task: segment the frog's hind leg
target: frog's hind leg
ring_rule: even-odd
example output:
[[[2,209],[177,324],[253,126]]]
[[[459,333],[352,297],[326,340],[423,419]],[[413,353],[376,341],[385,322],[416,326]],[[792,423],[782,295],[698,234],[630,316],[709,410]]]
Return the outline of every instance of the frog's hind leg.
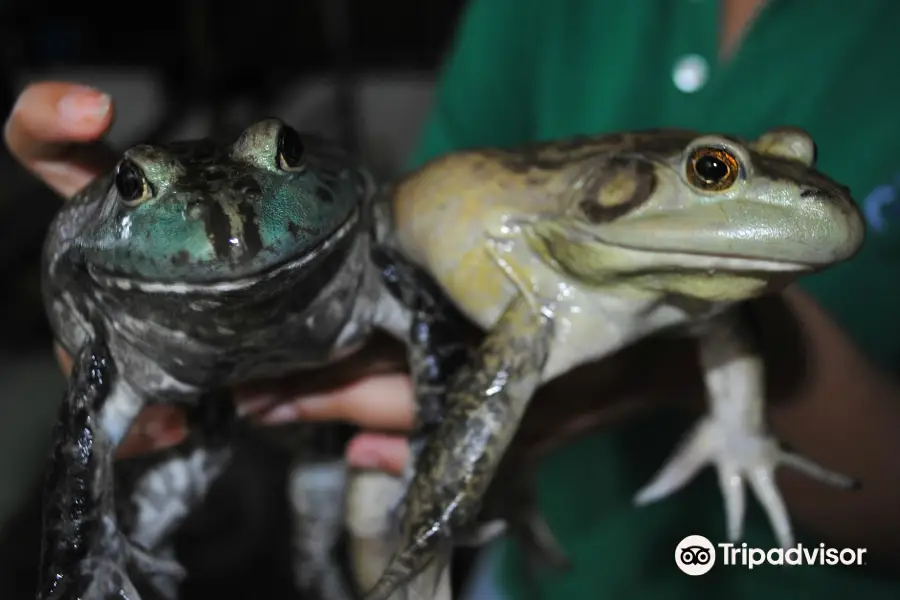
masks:
[[[479,513],[482,498],[538,384],[547,358],[552,337],[552,320],[523,295],[513,300],[474,356],[450,381],[445,417],[430,436],[416,462],[415,474],[403,502],[401,544],[378,581],[366,596],[366,600],[385,600],[399,587],[409,582],[435,561],[445,559],[456,534],[472,526]]]
[[[335,556],[335,551],[344,529],[344,503],[348,474],[345,462],[340,458],[313,462],[299,461],[292,467],[289,484],[289,495],[294,521],[294,575],[301,594],[332,600],[353,600],[355,597]]]
[[[120,511],[124,530],[131,545],[131,563],[159,596],[172,600],[178,597],[178,588],[187,574],[175,558],[174,539],[179,528],[192,511],[203,503],[212,484],[226,468],[231,456],[231,447],[221,444],[208,444],[204,437],[194,434],[185,443],[167,450],[146,468],[141,468],[133,484],[121,487],[134,490]]]
[[[71,372],[69,386],[58,414],[58,420],[52,436],[52,449],[44,493],[43,524],[39,588],[37,596],[39,600],[102,600],[125,597],[136,599],[141,598],[127,574],[127,544],[119,531],[114,504],[113,455],[114,445],[102,426],[102,412],[108,401],[116,378],[115,366],[103,341],[92,341],[79,352]]]
[[[681,447],[653,479],[637,494],[636,503],[645,504],[666,497],[682,487],[706,464],[711,463],[716,467],[725,503],[728,538],[736,542],[742,534],[745,507],[744,482],[749,483],[763,507],[773,527],[777,542],[785,549],[794,545],[794,538],[787,510],[775,482],[774,472],[778,466],[789,466],[830,485],[847,489],[856,488],[856,482],[849,477],[826,469],[805,457],[783,450],[775,439],[766,432],[764,413],[765,407],[763,365],[761,358],[753,351],[751,334],[738,311],[715,320],[701,340],[700,357],[710,401],[709,414],[701,420],[687,437]]]
[[[375,321],[388,323],[387,313],[408,312],[410,322],[388,328],[407,341],[408,357],[416,398],[416,432],[410,436],[411,461],[403,476],[397,477],[381,473],[356,473],[350,483],[346,521],[351,540],[350,549],[352,567],[358,588],[364,592],[375,584],[397,547],[402,511],[402,500],[415,471],[413,467],[427,439],[442,422],[446,409],[444,401],[449,380],[464,364],[472,347],[467,336],[474,329],[428,274],[410,261],[398,250],[386,244],[378,244],[372,250],[372,261],[380,270],[382,286],[394,301],[382,297],[382,314]],[[447,543],[435,554],[440,556],[408,586],[397,591],[397,598],[410,599],[450,600],[452,593],[446,564],[449,560],[451,544]]]
[[[429,434],[442,421],[446,408],[444,400],[450,378],[463,367],[475,349],[466,330],[471,327],[466,318],[427,273],[413,264],[397,250],[387,246],[378,246],[373,251],[373,260],[380,269],[385,287],[411,314],[409,359],[415,384],[419,431],[411,441],[413,465]],[[552,533],[538,512],[531,487],[523,473],[517,473],[503,490],[495,519],[476,525],[468,533],[460,533],[454,542],[458,545],[481,546],[510,531],[538,563],[560,569],[568,567],[569,562]],[[411,467],[404,478],[410,482],[415,472]],[[395,506],[392,517],[398,519]]]
[[[470,346],[466,333],[472,327],[453,303],[449,301],[436,282],[421,269],[415,266],[398,251],[388,246],[376,246],[372,251],[372,260],[380,268],[382,283],[386,289],[412,316],[408,332],[399,332],[408,335],[408,359],[416,393],[417,421],[421,434],[425,434],[441,422],[445,411],[444,400],[449,380],[468,360]]]
[[[124,460],[117,465],[119,488],[132,490],[131,496],[120,499],[118,512],[123,529],[130,543],[131,564],[161,598],[174,600],[186,573],[175,557],[174,540],[178,530],[190,513],[204,502],[212,485],[227,468],[232,456],[231,442],[234,422],[233,404],[225,391],[217,390],[203,396],[188,416],[190,435],[183,443],[158,453]]]

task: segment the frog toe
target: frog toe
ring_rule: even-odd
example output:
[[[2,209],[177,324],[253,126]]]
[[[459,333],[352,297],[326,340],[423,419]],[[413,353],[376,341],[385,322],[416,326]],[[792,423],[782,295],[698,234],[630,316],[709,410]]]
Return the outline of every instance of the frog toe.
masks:
[[[516,537],[522,544],[530,560],[538,565],[549,567],[550,569],[564,571],[570,569],[572,565],[571,560],[545,520],[538,513],[529,516],[513,526]]]
[[[187,576],[187,571],[177,560],[153,555],[148,551],[134,544],[129,544],[127,551],[131,564],[149,585],[153,587],[160,598],[173,599],[178,598],[178,590],[181,583]]]
[[[709,459],[707,433],[702,426],[698,426],[685,440],[681,446],[668,460],[655,476],[635,495],[635,503],[640,506],[655,502],[672,494],[683,487],[705,466]]]
[[[643,505],[670,495],[685,485],[704,465],[713,464],[716,468],[725,506],[727,534],[730,541],[737,541],[742,535],[745,508],[744,483],[748,484],[761,504],[772,526],[778,544],[783,548],[792,547],[795,541],[787,509],[775,480],[775,471],[780,466],[790,467],[831,486],[847,489],[858,487],[856,481],[845,475],[829,470],[802,456],[782,449],[774,438],[750,427],[730,425],[709,416],[701,421],[655,478],[636,495],[636,504]]]

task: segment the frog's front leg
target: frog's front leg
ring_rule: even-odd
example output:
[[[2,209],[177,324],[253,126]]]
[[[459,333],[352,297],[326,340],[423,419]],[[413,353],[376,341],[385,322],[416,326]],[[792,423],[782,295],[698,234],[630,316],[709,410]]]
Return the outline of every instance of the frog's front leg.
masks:
[[[548,355],[553,331],[552,320],[532,298],[521,295],[513,300],[483,342],[477,353],[451,380],[447,396],[447,409],[443,420],[429,437],[417,460],[415,472],[402,506],[401,544],[379,580],[366,596],[366,600],[386,600],[396,588],[407,583],[432,563],[446,561],[455,536],[471,528],[480,510],[482,498],[538,384]]]
[[[751,335],[741,317],[743,312],[735,310],[710,323],[710,327],[700,339],[700,360],[709,397],[709,413],[697,424],[678,450],[654,478],[636,496],[636,503],[645,504],[666,497],[682,487],[707,463],[715,465],[724,498],[728,538],[733,542],[741,538],[745,511],[744,482],[748,483],[761,503],[773,527],[777,541],[784,549],[794,545],[794,537],[786,508],[775,482],[775,470],[781,465],[793,468],[830,485],[851,490],[857,483],[849,477],[829,470],[800,455],[783,450],[776,439],[768,434],[765,422],[764,368],[762,358],[755,351]]]
[[[116,370],[105,343],[97,340],[87,343],[79,353],[72,369],[69,386],[58,414],[58,419],[52,438],[52,451],[45,485],[39,590],[37,596],[41,600],[105,600],[115,598],[140,599],[139,595],[127,573],[128,546],[118,527],[114,503],[113,456],[114,444],[102,425],[102,412],[110,405],[116,380]]]

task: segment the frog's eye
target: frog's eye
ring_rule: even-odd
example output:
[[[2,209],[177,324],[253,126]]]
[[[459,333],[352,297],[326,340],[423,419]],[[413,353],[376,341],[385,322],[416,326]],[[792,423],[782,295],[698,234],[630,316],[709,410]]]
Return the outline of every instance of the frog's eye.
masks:
[[[292,127],[284,126],[279,132],[277,144],[277,159],[279,168],[286,171],[293,172],[298,172],[305,169],[304,156],[304,146],[299,134]]]
[[[130,160],[124,160],[118,165],[114,180],[114,184],[118,194],[123,204],[130,207],[137,206],[152,196],[151,186],[144,175],[134,162]]]
[[[722,148],[708,147],[694,149],[687,160],[686,173],[689,183],[705,191],[722,191],[732,186],[738,177],[740,169],[737,158],[730,152]]]

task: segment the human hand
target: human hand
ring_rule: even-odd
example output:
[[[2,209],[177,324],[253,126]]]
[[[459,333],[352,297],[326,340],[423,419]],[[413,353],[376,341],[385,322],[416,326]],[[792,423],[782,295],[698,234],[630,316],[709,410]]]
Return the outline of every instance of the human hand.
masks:
[[[540,388],[530,406],[503,462],[504,467],[515,468],[581,435],[665,407],[698,412],[703,410],[705,395],[693,340],[683,339],[646,340],[600,362],[582,366]],[[414,426],[415,404],[412,384],[408,374],[398,371],[404,361],[404,347],[393,340],[376,339],[359,353],[336,367],[333,374],[316,381],[307,374],[275,383],[259,383],[237,391],[238,411],[258,422],[274,424],[296,421],[346,421],[369,430],[356,436],[347,447],[347,460],[353,466],[378,469],[396,474],[401,472],[411,458],[407,436]],[[335,386],[328,382],[332,378],[353,383]]]

